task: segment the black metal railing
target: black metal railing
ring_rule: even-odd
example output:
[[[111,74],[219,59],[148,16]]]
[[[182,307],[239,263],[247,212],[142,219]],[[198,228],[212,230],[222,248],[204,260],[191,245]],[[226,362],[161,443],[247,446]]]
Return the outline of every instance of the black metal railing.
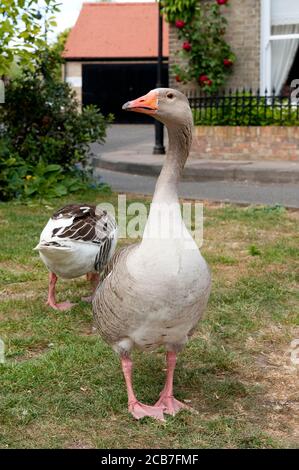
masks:
[[[286,97],[282,96],[276,96],[275,91],[270,94],[266,91],[262,95],[259,90],[255,93],[251,90],[234,91],[231,90],[214,95],[207,95],[191,93],[188,97],[193,112],[195,125],[261,126],[271,125],[290,126],[299,125],[299,96],[296,100],[295,94]]]

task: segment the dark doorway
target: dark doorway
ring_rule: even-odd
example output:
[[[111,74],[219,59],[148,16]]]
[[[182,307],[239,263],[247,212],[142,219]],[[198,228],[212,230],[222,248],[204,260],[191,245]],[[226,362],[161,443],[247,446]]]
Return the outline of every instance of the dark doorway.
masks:
[[[152,123],[153,119],[145,115],[126,112],[122,111],[122,106],[125,102],[143,95],[156,86],[156,63],[137,64],[109,64],[89,64],[83,65],[83,105],[93,104],[99,106],[101,112],[105,115],[112,113],[115,118],[114,123]],[[163,85],[168,87],[168,64],[164,64],[163,69]]]
[[[292,81],[295,79],[299,79],[299,48],[298,46],[297,51],[293,64],[288,77],[288,85],[290,86]]]

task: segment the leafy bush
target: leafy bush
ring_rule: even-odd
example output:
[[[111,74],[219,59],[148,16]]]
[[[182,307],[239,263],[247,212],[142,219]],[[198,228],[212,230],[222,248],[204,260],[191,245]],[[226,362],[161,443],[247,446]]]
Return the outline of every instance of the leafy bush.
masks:
[[[60,5],[59,1],[53,0],[45,0],[43,3],[38,0],[2,0],[0,3],[0,75],[7,74],[13,62],[17,59],[21,66],[27,65],[33,69],[35,60],[38,56],[39,50],[46,45],[47,35],[45,31],[49,32],[52,28],[56,26],[55,16],[60,10]],[[43,14],[39,11],[42,6]]]
[[[0,200],[9,200],[19,196],[22,193],[24,184],[24,178],[27,172],[27,168],[24,161],[20,158],[18,154],[13,152],[12,148],[8,139],[6,138],[0,138]]]
[[[34,175],[28,174],[26,176],[24,184],[24,196],[28,198],[37,197],[41,198],[45,197],[50,198],[61,197],[76,191],[86,189],[86,184],[82,181],[80,174],[76,179],[75,175],[69,174],[65,175],[62,167],[57,164],[45,164],[41,160],[34,169]]]
[[[92,186],[92,178],[90,174],[77,168],[74,168],[66,173],[62,166],[57,164],[48,164],[41,160],[37,165],[28,165],[21,159],[17,153],[14,153],[8,140],[3,138],[0,142],[0,199],[4,201],[16,198],[21,198],[24,200],[34,198],[41,200],[46,200],[67,195],[67,194],[86,189],[87,186]],[[103,185],[99,186],[104,189]]]
[[[84,108],[81,114],[74,92],[69,85],[57,79],[57,63],[59,59],[55,51],[48,50],[43,52],[34,72],[27,68],[14,80],[10,82],[6,89],[5,104],[0,107],[0,200],[6,200],[15,197],[32,197],[39,196],[52,197],[64,195],[75,190],[80,189],[90,181],[87,172],[89,145],[93,142],[103,143],[105,139],[107,123],[111,122],[112,116],[105,118],[96,107],[91,106]],[[75,167],[79,164],[81,168],[80,172]]]
[[[80,114],[78,104],[73,91],[68,84],[54,79],[48,72],[49,65],[43,61],[38,69],[32,74],[29,70],[25,70],[22,75],[7,86],[5,98],[5,103],[2,107],[0,121],[6,130],[6,134],[10,139],[15,150],[27,164],[37,164],[41,156],[48,162],[60,164],[67,169],[71,168],[76,163],[80,162],[84,165],[87,159],[88,144],[95,141],[104,143],[107,121],[96,107],[92,106],[86,107]],[[48,57],[44,60],[51,61],[52,57]]]

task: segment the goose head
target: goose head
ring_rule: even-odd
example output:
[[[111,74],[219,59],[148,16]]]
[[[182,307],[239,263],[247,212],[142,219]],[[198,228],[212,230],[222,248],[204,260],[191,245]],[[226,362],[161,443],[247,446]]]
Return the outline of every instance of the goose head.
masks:
[[[122,109],[127,111],[136,112],[149,115],[160,121],[167,126],[177,125],[178,126],[182,125],[183,126],[187,124],[192,125],[193,120],[191,111],[187,97],[184,94],[177,90],[169,88],[158,88],[151,91],[145,95],[124,104]]]

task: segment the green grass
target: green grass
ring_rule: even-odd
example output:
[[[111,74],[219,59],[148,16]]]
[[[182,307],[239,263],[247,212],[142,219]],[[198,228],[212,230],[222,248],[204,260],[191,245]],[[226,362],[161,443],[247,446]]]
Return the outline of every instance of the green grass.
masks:
[[[74,299],[78,304],[69,312],[57,313],[46,307],[47,273],[33,248],[37,243],[41,229],[54,209],[69,201],[60,199],[51,207],[31,206],[9,203],[0,205],[0,337],[5,342],[6,362],[0,366],[0,447],[9,448],[86,448],[140,448],[146,447],[163,448],[254,448],[299,447],[296,432],[296,411],[298,407],[297,368],[290,363],[289,343],[299,336],[298,305],[296,268],[298,264],[298,237],[299,214],[279,207],[272,208],[256,207],[242,208],[229,205],[205,205],[204,253],[213,271],[213,287],[207,313],[197,332],[179,357],[175,380],[175,392],[178,399],[190,401],[199,414],[183,412],[161,423],[148,419],[137,422],[127,413],[127,398],[118,359],[109,346],[93,333],[91,306],[79,301],[90,289],[84,279],[58,282],[58,299]],[[165,372],[164,353],[160,350],[150,354],[135,352],[134,384],[139,398],[148,404],[156,401],[163,386]],[[103,196],[90,192],[77,196],[77,201],[102,201]],[[115,203],[116,194],[104,197]],[[148,204],[150,200],[138,198]]]

